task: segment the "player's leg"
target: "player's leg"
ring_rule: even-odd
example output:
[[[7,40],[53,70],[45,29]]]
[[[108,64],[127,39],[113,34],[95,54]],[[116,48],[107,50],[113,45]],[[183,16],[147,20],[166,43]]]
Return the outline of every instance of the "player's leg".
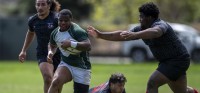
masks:
[[[53,64],[48,63],[47,60],[47,55],[48,51],[46,50],[42,50],[38,49],[37,52],[37,58],[39,65],[40,71],[42,75],[44,84],[44,93],[47,93],[50,86],[51,82],[53,78],[53,68],[54,70]]]
[[[181,76],[179,79],[175,80],[177,81],[172,81],[168,83],[169,86],[174,93],[187,93],[187,82],[186,75]]]
[[[85,69],[74,67],[71,66],[71,67],[73,71],[74,86],[74,93],[88,93],[89,92],[89,88],[91,76],[91,70],[89,69]]]
[[[59,48],[56,53],[54,55],[52,61],[53,59],[53,64],[54,68],[53,72],[55,73],[56,70],[59,64],[60,64],[61,58]],[[59,93],[61,93],[62,89],[62,87],[59,88]]]
[[[45,62],[41,62],[39,65],[40,70],[43,78],[44,84],[44,93],[47,93],[51,83],[53,76],[53,68],[54,68],[52,64]]]
[[[59,49],[58,49],[56,53],[54,55],[52,59],[53,60],[54,72],[55,72],[57,68],[61,61],[61,57]]]
[[[89,89],[89,85],[82,84],[80,83],[74,82],[74,93],[88,93]]]
[[[147,89],[146,93],[158,93],[158,88],[163,85],[167,83],[168,82],[169,82],[168,78],[166,77],[164,76],[166,75],[164,75],[158,71],[157,70],[153,72],[153,73],[150,77],[147,84]]]
[[[187,81],[186,72],[189,67],[190,63],[190,61],[186,59],[187,60],[178,60],[172,61],[167,63],[168,66],[165,66],[168,68],[166,68],[169,73],[166,74],[167,76],[170,80],[170,82],[168,82],[168,84],[171,89],[174,93],[187,93]]]
[[[197,93],[199,92],[195,89],[189,86],[187,86],[187,93]]]
[[[178,79],[179,80],[169,82],[168,84],[173,92],[176,93],[197,93],[199,92],[195,89],[191,87],[187,86],[187,80],[185,75],[181,77]]]
[[[72,76],[70,71],[67,67],[63,66],[59,66],[56,71],[54,75],[54,77],[50,87],[48,93],[61,93],[61,89],[64,84],[72,80]]]

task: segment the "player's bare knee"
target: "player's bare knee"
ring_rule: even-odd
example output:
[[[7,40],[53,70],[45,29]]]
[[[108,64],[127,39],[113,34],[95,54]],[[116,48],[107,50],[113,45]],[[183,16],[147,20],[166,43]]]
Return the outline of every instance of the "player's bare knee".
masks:
[[[50,84],[52,80],[52,76],[48,75],[44,75],[43,79],[44,77],[44,83],[49,84]]]
[[[61,84],[60,80],[58,78],[54,78],[56,79],[53,79],[52,84],[52,86],[60,86]]]
[[[150,89],[154,89],[159,87],[157,85],[159,84],[156,84],[155,80],[152,80],[152,79],[148,81],[147,86],[148,91]]]

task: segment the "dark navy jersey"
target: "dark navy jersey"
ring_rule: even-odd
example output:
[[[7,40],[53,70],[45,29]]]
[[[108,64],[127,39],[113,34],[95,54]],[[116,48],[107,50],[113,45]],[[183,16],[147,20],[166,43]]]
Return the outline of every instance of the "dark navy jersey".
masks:
[[[188,59],[189,58],[189,54],[185,47],[175,33],[171,26],[162,20],[158,19],[152,24],[151,28],[156,26],[160,28],[163,32],[163,35],[157,38],[147,39],[143,39],[143,40],[147,46],[148,45],[151,51],[155,58],[159,60],[159,61],[176,60]],[[140,27],[142,26],[138,26],[134,28],[130,31],[137,32],[143,30],[145,30]]]
[[[38,45],[37,46],[37,50],[44,50],[48,49],[48,45],[50,37],[51,32],[58,26],[58,20],[57,13],[51,12],[50,12],[48,16],[44,19],[39,19],[37,14],[34,15],[29,18],[28,23],[29,29],[31,32],[35,32],[37,37],[37,41]]]

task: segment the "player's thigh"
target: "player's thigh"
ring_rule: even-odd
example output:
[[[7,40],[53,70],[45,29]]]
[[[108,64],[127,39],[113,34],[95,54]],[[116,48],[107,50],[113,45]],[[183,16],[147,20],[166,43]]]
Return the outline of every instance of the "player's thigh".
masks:
[[[174,93],[186,93],[187,89],[187,82],[186,75],[184,75],[182,76],[178,79],[175,81],[170,81],[168,84],[170,88],[171,88]]]
[[[156,70],[156,71],[153,72],[148,81],[148,87],[158,87],[167,83],[168,81],[169,83],[169,79],[164,75],[160,72]]]
[[[39,65],[40,70],[44,78],[45,77],[53,77],[53,67],[54,69],[53,65],[47,62],[41,62]]]
[[[74,67],[71,66],[73,74],[72,72],[73,76],[73,78],[74,82],[75,82],[86,85],[90,85],[91,75],[91,70],[89,69],[85,69]]]
[[[56,71],[54,75],[54,79],[58,80],[59,82],[64,83],[68,82],[72,80],[72,76],[70,71],[67,67],[63,66],[59,66]]]
[[[171,61],[161,62],[159,63],[159,67],[156,69],[163,74],[171,81],[175,81],[183,75],[186,75],[186,72],[190,64],[191,63],[187,60],[179,61],[169,60]]]

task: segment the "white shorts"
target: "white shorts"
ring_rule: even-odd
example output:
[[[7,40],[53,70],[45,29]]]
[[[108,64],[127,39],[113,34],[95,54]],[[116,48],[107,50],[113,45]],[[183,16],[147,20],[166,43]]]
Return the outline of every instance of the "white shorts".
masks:
[[[61,61],[61,62],[58,67],[59,67],[63,66],[68,68],[70,70],[72,77],[74,81],[75,82],[87,85],[90,85],[91,75],[91,70],[85,69],[80,68],[68,65],[68,64],[63,61]]]

